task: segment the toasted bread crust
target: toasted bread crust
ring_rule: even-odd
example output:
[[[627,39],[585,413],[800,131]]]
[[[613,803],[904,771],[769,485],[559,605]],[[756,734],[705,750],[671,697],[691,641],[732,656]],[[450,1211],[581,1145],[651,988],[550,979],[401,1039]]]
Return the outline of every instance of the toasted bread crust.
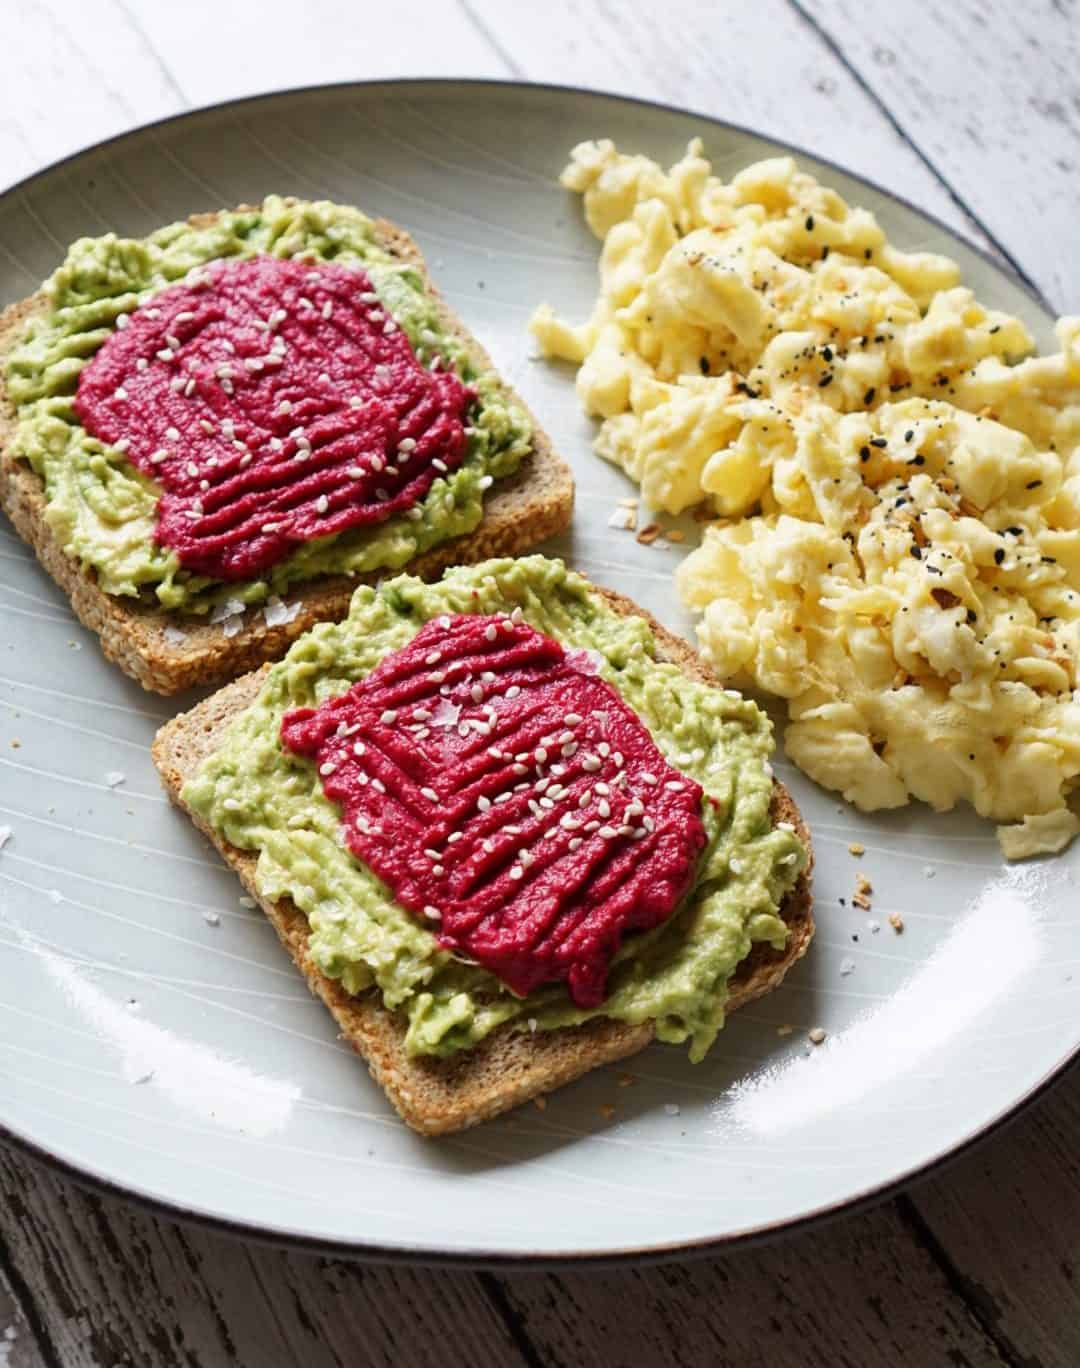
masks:
[[[653,1040],[653,1027],[599,1018],[578,1027],[528,1034],[502,1026],[472,1049],[445,1060],[407,1057],[404,1046],[405,1028],[400,1018],[383,1007],[375,992],[354,998],[321,972],[310,956],[308,919],[288,898],[275,903],[261,898],[255,884],[256,855],[235,848],[184,806],[179,794],[184,784],[219,746],[228,724],[257,698],[267,668],[233,682],[159,730],[152,755],[168,794],[212,841],[265,912],[311,989],[328,1006],[344,1037],[362,1057],[406,1123],[421,1134],[432,1136],[463,1130],[569,1082],[596,1067],[637,1053]],[[807,948],[814,932],[809,865],[780,908],[790,934],[783,952],[758,942],[730,982],[729,1012],[773,990]],[[603,598],[618,613],[645,617],[655,633],[661,654],[693,678],[712,684],[720,682],[689,646],[620,594],[602,589]],[[811,837],[788,791],[777,782],[771,809],[772,820],[793,822],[809,851]]]
[[[356,585],[373,582],[386,572],[378,570],[352,577],[324,577],[299,586],[283,597],[286,605],[301,605],[293,621],[270,628],[258,607],[247,614],[237,635],[226,637],[221,627],[177,614],[169,614],[141,601],[107,594],[97,586],[95,575],[66,554],[45,518],[47,502],[41,480],[25,462],[14,460],[10,448],[17,417],[0,378],[0,505],[53,580],[65,591],[80,622],[99,635],[104,654],[147,689],[169,695],[196,685],[220,682],[283,654],[291,642],[318,622],[343,618]],[[567,527],[572,512],[573,486],[570,470],[554,452],[546,434],[530,412],[533,433],[532,450],[513,477],[498,481],[485,500],[483,520],[470,535],[442,542],[401,569],[431,580],[450,565],[517,554]],[[421,252],[406,231],[385,220],[375,221],[378,242],[394,256],[417,267],[435,299],[443,327],[465,343],[474,362],[482,369],[493,369],[491,358],[444,302],[429,278]],[[0,312],[0,368],[30,317],[48,306],[40,293]],[[170,642],[165,633],[170,626],[185,632],[183,643]],[[211,221],[216,214],[192,215],[194,225]],[[528,412],[521,398],[506,384],[505,393]]]

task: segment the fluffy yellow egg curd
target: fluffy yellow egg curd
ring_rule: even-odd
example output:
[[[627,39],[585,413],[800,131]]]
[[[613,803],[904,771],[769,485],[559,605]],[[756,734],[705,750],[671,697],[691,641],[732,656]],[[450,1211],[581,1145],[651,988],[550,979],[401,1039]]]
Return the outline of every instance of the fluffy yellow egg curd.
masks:
[[[674,514],[696,505],[713,521],[677,573],[680,595],[697,612],[702,649],[725,678],[788,699],[787,754],[813,778],[865,809],[897,807],[916,797],[943,811],[964,799],[997,823],[1004,852],[1014,858],[1063,848],[1080,827],[1068,804],[1080,767],[1080,318],[1057,323],[1061,352],[1039,357],[1022,321],[980,305],[949,258],[894,248],[876,221],[783,157],[754,164],[725,182],[715,175],[697,140],[670,170],[599,141],[576,147],[561,182],[582,195],[589,227],[602,239],[599,294],[590,319],[572,327],[541,306],[531,326],[546,353],[580,363],[576,386],[585,409],[600,420],[595,449],[635,478],[650,506]]]

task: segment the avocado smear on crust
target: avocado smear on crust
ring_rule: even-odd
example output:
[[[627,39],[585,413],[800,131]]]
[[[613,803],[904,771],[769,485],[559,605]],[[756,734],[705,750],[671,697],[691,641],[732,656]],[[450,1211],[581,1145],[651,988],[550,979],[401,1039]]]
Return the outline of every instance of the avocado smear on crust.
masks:
[[[794,831],[770,825],[772,725],[755,704],[733,692],[690,679],[675,665],[658,659],[654,634],[642,618],[621,616],[583,579],[555,560],[534,556],[453,569],[434,585],[405,575],[355,591],[349,614],[340,624],[320,624],[294,644],[285,658],[270,670],[257,700],[232,723],[223,743],[182,791],[183,802],[234,846],[258,853],[256,887],[270,901],[290,896],[311,924],[310,951],[318,967],[354,995],[377,987],[387,1008],[400,1012],[407,1024],[406,1049],[412,1055],[448,1056],[474,1046],[503,1022],[522,1030],[551,1030],[603,1016],[634,1024],[652,1022],[660,1040],[690,1043],[690,1059],[702,1060],[723,1023],[728,981],[755,941],[783,949],[788,931],[778,909],[807,864],[807,852]],[[685,901],[669,919],[651,931],[628,935],[611,964],[606,1000],[596,1009],[574,1006],[564,984],[548,985],[518,999],[491,974],[440,949],[432,932],[406,911],[344,844],[339,808],[325,797],[313,763],[281,747],[282,714],[296,707],[314,707],[344,692],[439,614],[512,612],[517,607],[529,624],[572,650],[587,650],[599,673],[637,714],[668,761],[702,786],[706,846]]]
[[[399,261],[377,243],[372,221],[353,207],[269,197],[259,207],[221,212],[210,221],[178,222],[137,240],[110,235],[78,240],[44,287],[49,309],[31,320],[7,361],[4,379],[17,419],[11,450],[43,480],[47,500],[46,519],[66,552],[94,572],[99,588],[118,596],[152,595],[164,610],[202,615],[231,599],[253,605],[314,577],[401,567],[437,543],[472,532],[482,519],[484,492],[493,481],[513,474],[531,446],[530,422],[520,407],[510,402],[493,372],[478,373],[463,343],[443,327],[435,301],[417,268]],[[117,320],[212,261],[263,254],[360,267],[422,362],[442,357],[478,395],[469,417],[467,457],[461,467],[438,479],[408,515],[398,514],[383,523],[301,543],[261,579],[226,584],[182,570],[176,553],[154,541],[159,488],[118,450],[92,437],[78,422],[73,405],[81,369],[117,327]]]

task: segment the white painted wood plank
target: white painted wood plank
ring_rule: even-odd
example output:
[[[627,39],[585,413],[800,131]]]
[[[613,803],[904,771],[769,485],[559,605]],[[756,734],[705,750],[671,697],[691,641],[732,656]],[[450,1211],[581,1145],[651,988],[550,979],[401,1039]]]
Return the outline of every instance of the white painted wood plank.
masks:
[[[260,0],[256,25],[248,5],[223,5],[220,0],[183,0],[183,23],[177,23],[177,9],[158,0],[127,0],[127,5],[167,64],[191,104],[200,105],[255,92],[319,83],[422,75],[506,77],[511,72],[456,0],[392,0],[384,5],[353,0]]]
[[[509,76],[509,66],[455,0],[396,0],[390,5],[361,5],[345,0],[261,0],[256,24],[249,5],[223,5],[220,0],[183,0],[182,7],[153,0],[36,0],[4,6],[3,37],[9,58],[0,87],[0,186],[7,185],[56,159],[127,128],[195,106],[278,88],[347,80],[422,75]]]
[[[807,148],[877,182],[907,198],[981,245],[986,241],[855,78],[787,0],[757,0],[751,5],[717,4],[710,0],[669,0],[664,4],[613,5],[585,0],[546,0],[545,4],[509,5],[503,0],[468,0],[468,5],[504,50],[513,55],[520,74],[529,80],[588,85],[685,106]]]
[[[36,0],[3,6],[2,38],[7,56],[0,88],[0,185],[6,185],[83,146],[112,135],[129,126],[168,115],[182,106],[182,97],[117,0],[90,0],[76,5],[69,0]]]
[[[1080,194],[1080,4],[1075,0],[1032,0],[988,5],[984,0],[937,0],[920,4],[896,4],[894,0],[816,0],[811,10],[847,58],[886,103],[901,127],[1059,311],[1080,311]]]

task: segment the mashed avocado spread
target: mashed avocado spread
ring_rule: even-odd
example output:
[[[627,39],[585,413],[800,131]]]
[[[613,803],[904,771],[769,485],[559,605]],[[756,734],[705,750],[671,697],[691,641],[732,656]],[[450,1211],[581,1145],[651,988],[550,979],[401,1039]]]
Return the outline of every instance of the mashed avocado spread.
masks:
[[[418,270],[397,260],[377,243],[372,222],[354,208],[269,197],[261,207],[221,213],[211,221],[174,223],[141,240],[106,237],[78,240],[44,288],[48,309],[34,318],[8,359],[5,381],[18,418],[12,450],[41,476],[48,502],[46,517],[66,552],[94,571],[101,588],[114,595],[153,594],[164,609],[203,614],[227,598],[253,604],[314,576],[400,567],[436,543],[468,533],[481,521],[484,489],[514,471],[530,447],[530,424],[521,409],[509,402],[492,372],[478,374],[462,343],[442,326],[436,305]],[[381,523],[303,542],[259,578],[222,585],[218,580],[183,569],[174,551],[154,540],[160,488],[118,449],[91,436],[76,418],[74,400],[81,370],[130,314],[164,289],[191,276],[213,261],[267,255],[364,268],[384,309],[403,330],[420,362],[430,364],[438,356],[477,393],[469,421],[465,463],[436,480],[415,508]]]
[[[691,1059],[702,1059],[723,1023],[728,980],[756,940],[782,948],[787,934],[778,909],[808,860],[796,833],[770,825],[772,733],[768,720],[755,704],[733,692],[700,684],[657,657],[654,635],[643,619],[618,615],[586,582],[559,562],[535,556],[454,569],[432,586],[406,575],[356,591],[346,620],[313,628],[269,672],[257,701],[235,720],[222,745],[184,789],[183,800],[237,848],[258,851],[257,885],[268,899],[289,895],[311,923],[310,953],[322,970],[355,995],[377,987],[386,1006],[404,1015],[410,1054],[447,1056],[476,1044],[504,1021],[521,1030],[550,1030],[602,1015],[631,1023],[654,1022],[660,1040],[690,1043]],[[669,920],[650,931],[628,936],[612,963],[606,1000],[597,1008],[578,1008],[560,983],[515,998],[493,975],[440,949],[432,932],[407,912],[344,844],[340,810],[326,798],[314,764],[281,746],[280,719],[292,708],[319,706],[368,674],[386,654],[405,646],[427,621],[442,614],[511,612],[517,607],[528,624],[571,649],[588,651],[599,673],[637,714],[668,761],[703,787],[702,819],[708,840],[688,895]]]

